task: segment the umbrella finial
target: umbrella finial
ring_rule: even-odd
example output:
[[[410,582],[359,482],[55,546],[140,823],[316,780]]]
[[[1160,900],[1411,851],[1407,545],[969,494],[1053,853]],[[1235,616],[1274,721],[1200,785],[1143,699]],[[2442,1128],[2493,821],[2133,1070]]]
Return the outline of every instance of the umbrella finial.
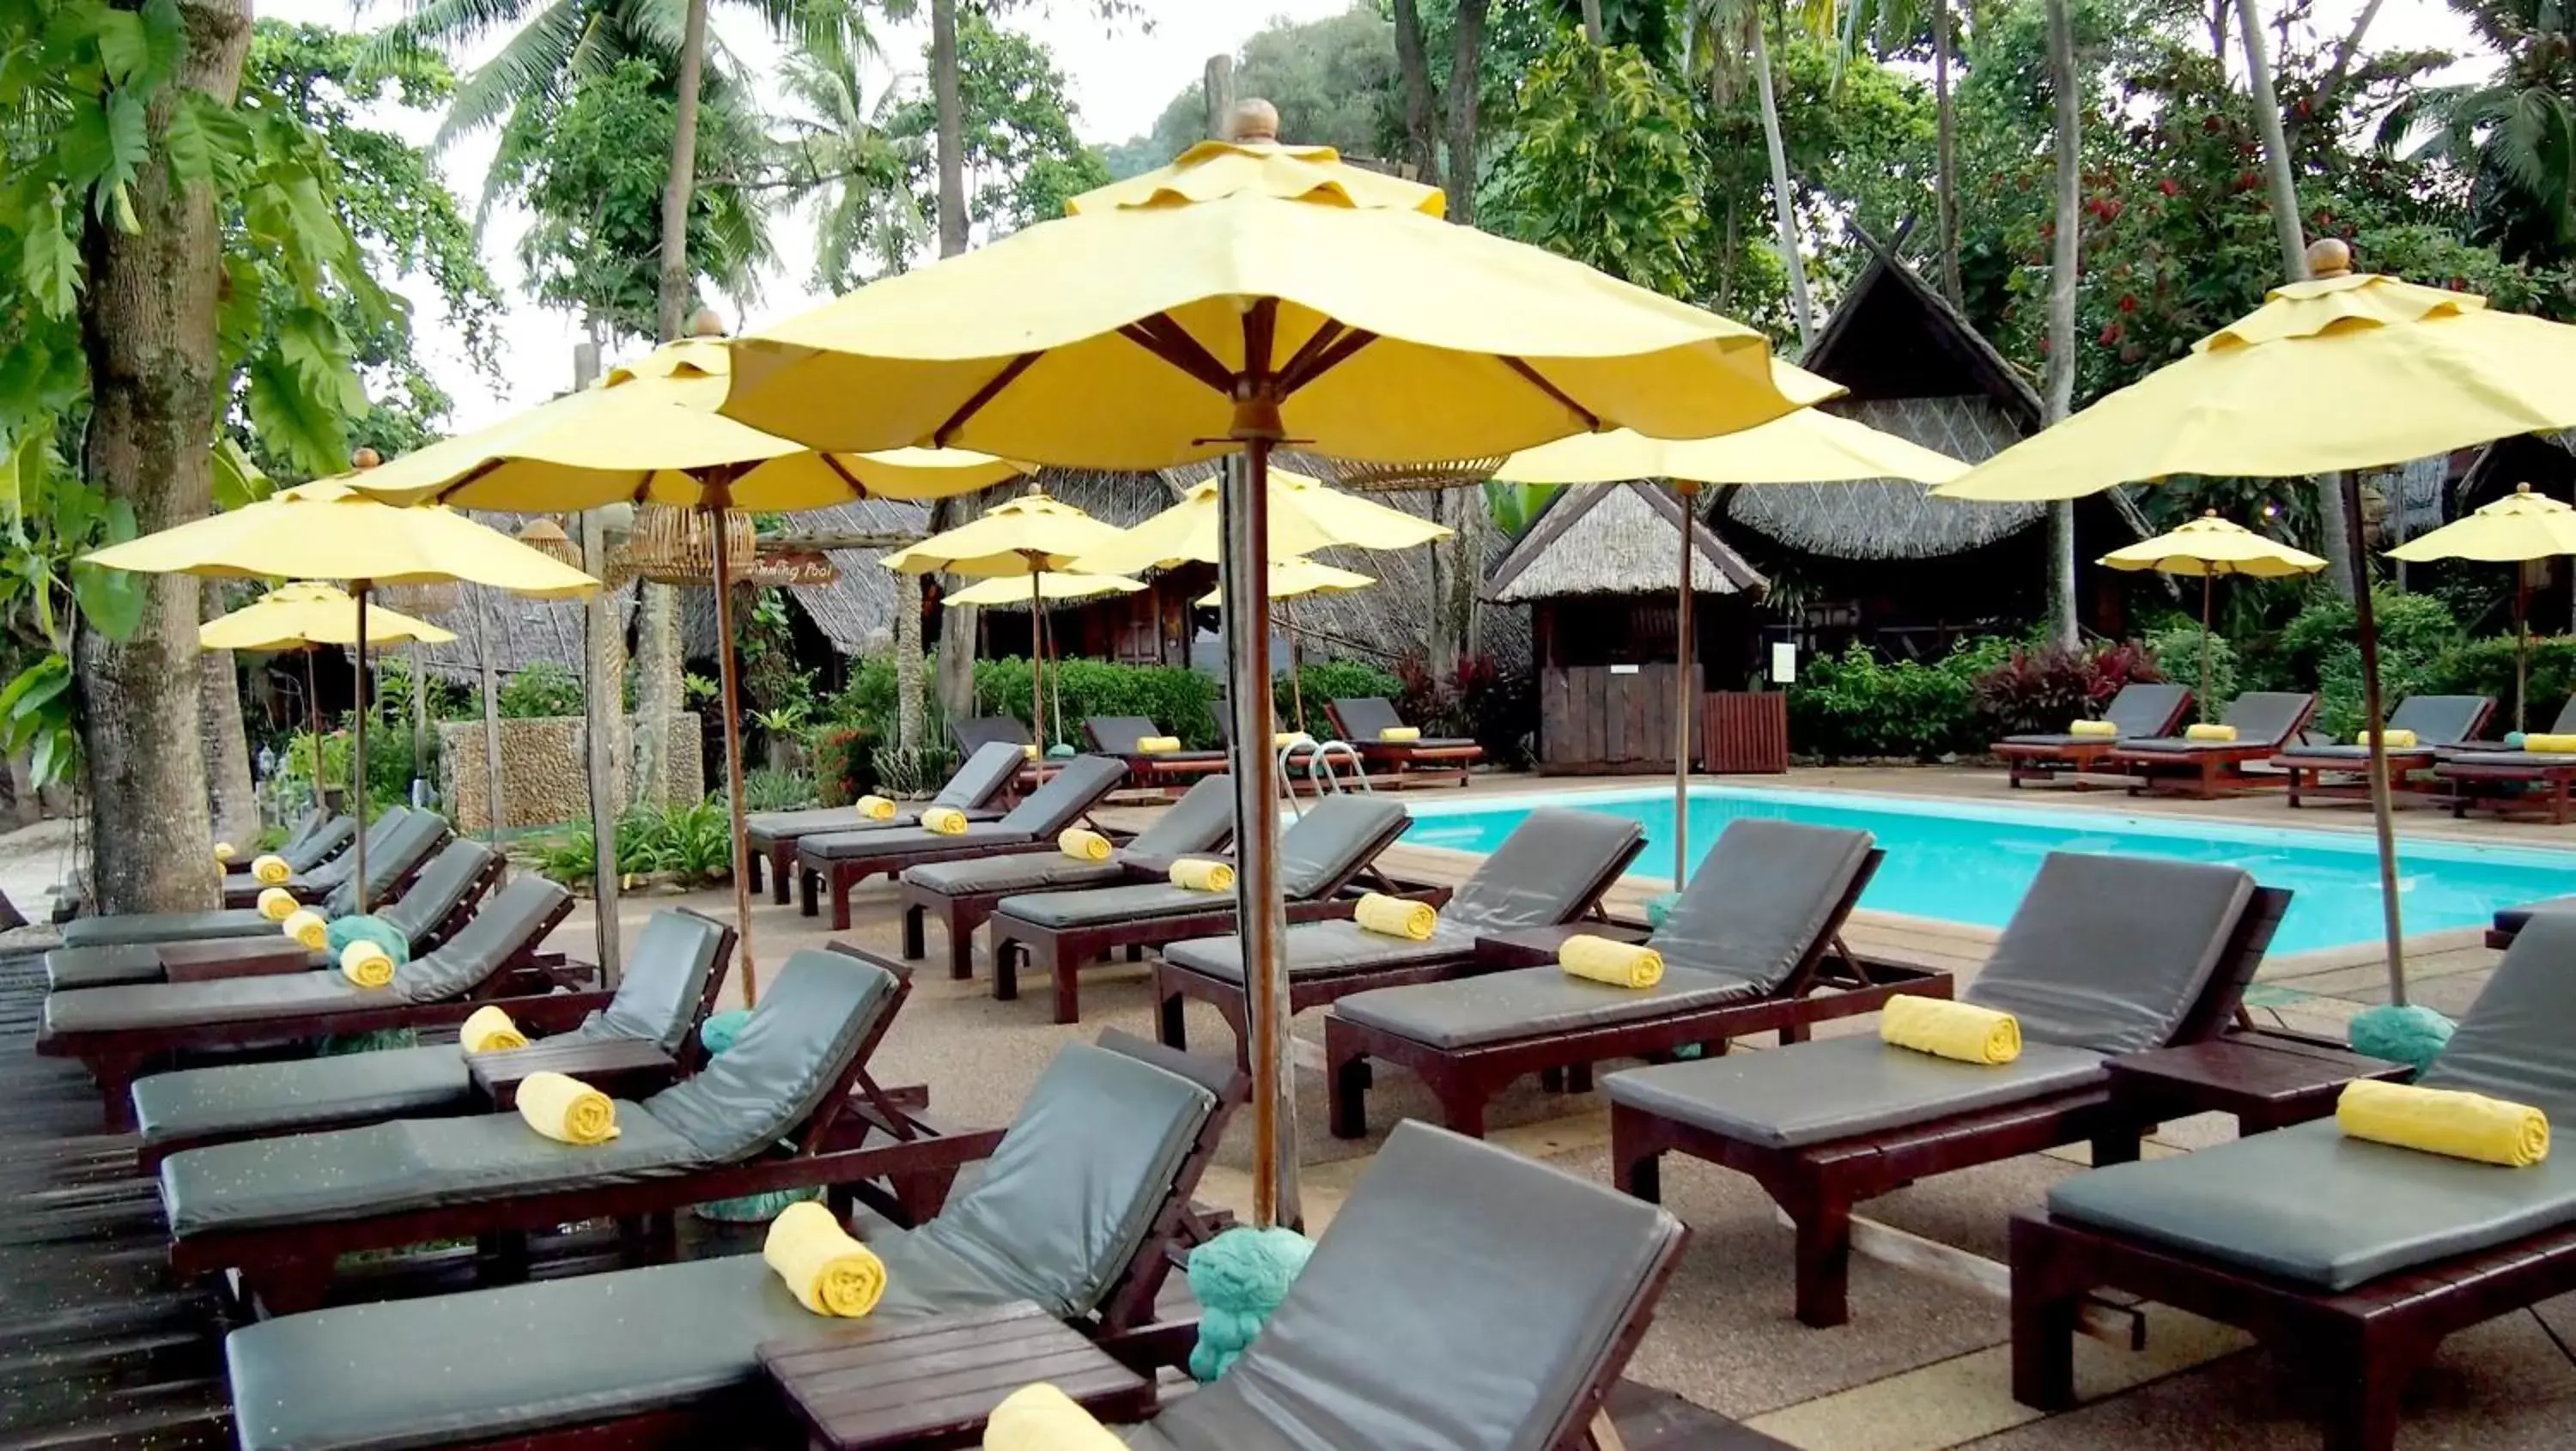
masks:
[[[1278,139],[1279,117],[1275,106],[1265,99],[1247,98],[1236,105],[1228,119],[1227,140],[1237,143],[1276,143]]]
[[[2316,240],[2307,246],[2305,256],[2311,278],[2325,279],[2345,276],[2351,274],[2353,262],[2351,247],[2343,240],[2329,237]]]
[[[357,470],[365,470],[377,467],[382,462],[380,453],[372,447],[362,446],[353,451],[351,457],[352,467]]]
[[[726,329],[721,315],[712,307],[702,307],[692,317],[689,330],[690,336],[698,338],[720,338],[726,336]]]
[[[2532,487],[2528,482],[2516,483],[2514,492],[2518,495],[2528,495],[2533,492]]]

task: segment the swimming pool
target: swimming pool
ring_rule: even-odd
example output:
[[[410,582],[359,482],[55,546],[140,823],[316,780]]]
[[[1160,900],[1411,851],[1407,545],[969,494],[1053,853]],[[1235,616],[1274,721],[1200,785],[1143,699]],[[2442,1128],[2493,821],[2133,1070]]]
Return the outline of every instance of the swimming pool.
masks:
[[[1994,927],[2005,924],[2046,854],[2053,851],[2129,854],[2232,864],[2296,895],[2271,950],[2281,953],[2378,941],[2381,930],[2375,851],[2367,833],[2285,829],[2051,806],[2012,808],[1841,792],[1701,787],[1691,793],[1688,826],[1694,866],[1729,820],[1756,817],[1869,830],[1887,857],[1860,902],[1863,908]],[[2485,925],[2495,908],[2576,891],[2576,851],[2400,841],[2400,887],[2407,933]],[[1634,871],[1659,876],[1669,869],[1674,809],[1670,788],[1556,794],[1416,806],[1407,844],[1489,851],[1536,805],[1566,806],[1623,816],[1645,825],[1649,842]]]

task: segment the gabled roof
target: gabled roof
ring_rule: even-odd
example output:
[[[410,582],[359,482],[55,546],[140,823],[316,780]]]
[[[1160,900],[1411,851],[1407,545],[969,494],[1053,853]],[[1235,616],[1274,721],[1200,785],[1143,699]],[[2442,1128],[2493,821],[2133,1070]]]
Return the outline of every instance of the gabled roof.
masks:
[[[1692,543],[1693,590],[1714,594],[1766,591],[1768,582],[1696,515],[1687,515],[1674,493],[1641,480],[1610,485],[1572,487],[1557,497],[1491,573],[1486,598],[1500,604],[1579,596],[1663,593],[1676,588],[1678,532],[1687,517]]]
[[[1937,290],[1875,240],[1855,230],[1854,235],[1871,251],[1871,260],[1826,321],[1799,364],[1846,386],[1851,402],[1981,395],[1992,400],[2025,435],[2040,428],[2045,409],[2034,387]]]

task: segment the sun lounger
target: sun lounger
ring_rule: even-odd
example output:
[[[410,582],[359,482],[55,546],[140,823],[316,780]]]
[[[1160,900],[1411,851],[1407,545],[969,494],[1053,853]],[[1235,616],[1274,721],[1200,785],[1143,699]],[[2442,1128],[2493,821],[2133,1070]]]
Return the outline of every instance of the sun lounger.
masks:
[[[572,909],[565,889],[535,875],[523,875],[495,896],[439,949],[399,966],[390,986],[361,989],[335,971],[84,989],[48,995],[36,1044],[39,1054],[81,1059],[99,1084],[111,1128],[130,1128],[130,1083],[146,1065],[175,1052],[286,1043],[329,1035],[458,1023],[535,959],[540,942]],[[502,999],[515,1017],[539,1029],[571,1026],[584,1013],[607,1006],[607,994],[561,993]]]
[[[958,1166],[989,1153],[999,1133],[943,1133],[916,1115],[920,1095],[905,1100],[876,1088],[867,1062],[909,991],[909,979],[832,951],[808,950],[789,956],[733,1045],[696,1075],[647,1099],[617,1104],[618,1137],[603,1145],[573,1146],[539,1135],[514,1113],[428,1119],[185,1150],[163,1160],[159,1188],[172,1235],[172,1266],[183,1278],[234,1271],[246,1299],[287,1314],[319,1305],[341,1255],[486,1235],[523,1233],[594,1219],[663,1215],[694,1203],[815,1186],[853,1186],[887,1212],[909,1220],[935,1213]],[[863,1182],[883,1178],[896,1185],[896,1198],[877,1196]]]
[[[2484,946],[2499,950],[2508,949],[2534,916],[2545,913],[2576,912],[2576,894],[2543,899],[2515,906],[2497,909],[2492,915],[2491,924],[2484,937]]]
[[[1151,1421],[1124,1434],[1136,1451],[1263,1451],[1273,1448],[1387,1448],[1391,1451],[1534,1451],[1620,1444],[1600,1436],[1604,1402],[1641,1338],[1687,1242],[1688,1230],[1670,1214],[1491,1146],[1411,1123],[1399,1127],[1367,1170],[1257,1339],[1220,1380],[1167,1403]]]
[[[946,930],[951,978],[966,979],[972,976],[973,935],[1004,898],[1021,893],[1111,885],[1163,877],[1176,857],[1216,851],[1231,837],[1234,805],[1231,775],[1221,774],[1203,778],[1148,828],[1113,851],[1109,861],[1080,860],[1060,852],[1038,851],[922,864],[903,869],[896,886],[903,909],[903,958],[917,961],[926,955],[925,920],[935,914]]]
[[[1166,879],[1084,890],[1015,895],[998,902],[991,917],[994,997],[1005,1001],[1016,997],[1019,966],[1053,982],[1055,1022],[1079,1022],[1079,973],[1084,966],[1121,947],[1139,955],[1143,948],[1229,931],[1235,924],[1235,894],[1190,890]],[[1279,879],[1290,922],[1349,915],[1357,898],[1343,893],[1408,826],[1410,816],[1400,804],[1364,795],[1335,795],[1316,802],[1278,839]]]
[[[448,821],[436,813],[395,806],[369,827],[365,848],[369,872],[368,901],[373,903],[398,892],[412,874],[451,834]],[[357,852],[348,849],[309,871],[295,873],[282,885],[302,902],[354,901],[354,892],[343,893],[354,874]],[[222,904],[229,908],[250,908],[267,886],[245,872],[226,877]]]
[[[2092,772],[2125,741],[2166,738],[2180,730],[2193,698],[2188,687],[2175,684],[2133,682],[2122,686],[2099,715],[2117,728],[2117,734],[2109,738],[2058,733],[2036,733],[2011,735],[1992,744],[1991,751],[2007,763],[2009,787],[2018,788],[2028,781],[2048,781],[2061,771],[2076,773]]]
[[[417,956],[432,950],[468,920],[505,865],[501,856],[478,842],[450,840],[417,874],[399,897],[376,908],[374,913],[402,933]],[[257,941],[279,937],[282,927],[253,908],[213,913],[180,914],[223,928],[193,939],[158,939],[125,943],[57,948],[44,955],[49,987],[56,991],[165,981],[163,948],[182,941]],[[309,953],[307,967],[330,966],[327,952]]]
[[[771,1414],[757,1356],[762,1343],[826,1341],[839,1324],[804,1311],[758,1255],[742,1255],[390,1303],[330,1309],[242,1328],[227,1336],[225,1351],[242,1451],[353,1451],[505,1441],[522,1448],[734,1445]],[[1245,1085],[1204,1065],[1115,1033],[1061,1050],[991,1154],[976,1185],[914,1231],[867,1230],[869,1244],[888,1264],[888,1293],[870,1319],[877,1324],[1029,1299],[1113,1346],[1148,1322],[1194,1188]]]
[[[2473,740],[2486,723],[2495,703],[2489,697],[2473,695],[2416,695],[2400,702],[2387,721],[2389,731],[2412,731],[2417,741],[2413,747],[2392,747],[2385,752],[2392,790],[2408,790],[2410,776],[2433,769],[2441,755]],[[2306,797],[2367,801],[2368,747],[2345,742],[2328,744],[2290,744],[2272,757],[2269,764],[2286,772],[2287,806],[2298,808]]]
[[[194,941],[278,931],[278,926],[256,912],[254,891],[250,901],[215,910],[122,914],[80,918],[63,925],[65,947]],[[371,827],[368,847],[372,902],[381,902],[397,894],[411,876],[443,843],[449,834],[443,818],[402,808]],[[305,902],[318,902],[327,915],[342,915],[355,910],[354,860],[346,854],[288,886]]]
[[[2242,771],[2245,764],[2266,760],[2295,738],[2315,708],[2316,696],[2306,692],[2249,692],[2231,702],[2221,722],[2236,729],[2233,741],[2205,741],[2176,736],[2120,742],[2107,758],[2110,765],[2131,775],[2130,794],[2163,789],[2210,800],[2228,790],[2264,784]]]
[[[1384,740],[1384,732],[1406,725],[1391,702],[1381,697],[1337,698],[1327,703],[1327,713],[1338,736],[1355,746],[1372,769],[1390,772],[1398,784],[1429,784],[1445,780],[1464,786],[1471,765],[1483,758],[1483,747],[1470,738],[1424,737],[1408,741]]]
[[[2097,1164],[2135,1158],[2145,1124],[2113,1108],[2102,1062],[2109,1056],[2211,1037],[2228,1023],[2288,901],[2287,891],[2260,887],[2239,869],[2179,861],[2059,853],[2050,855],[1964,1000],[2017,1014],[2025,1047],[2013,1064],[1993,1068],[1954,1063],[1856,1036],[1614,1073],[1603,1081],[1612,1102],[1612,1170],[1621,1186],[1641,1198],[1659,1198],[1660,1156],[1674,1150],[1753,1176],[1797,1225],[1797,1317],[1813,1327],[1845,1322],[1851,1211],[1856,1204],[1927,1176],[2090,1140]]]
[[[746,822],[751,890],[758,892],[765,858],[773,901],[782,905],[789,901],[789,882],[799,840],[808,835],[913,827],[918,824],[922,811],[932,807],[950,807],[965,813],[970,820],[998,820],[1005,812],[1000,803],[1011,794],[1026,756],[1018,746],[994,741],[974,750],[931,801],[917,807],[899,807],[892,819],[863,819],[852,806],[753,814]]]
[[[1087,755],[1068,761],[1052,778],[997,821],[972,823],[960,834],[942,834],[918,827],[811,835],[799,840],[797,860],[801,912],[808,917],[818,913],[820,886],[829,881],[834,930],[849,930],[849,893],[855,885],[879,874],[893,876],[914,865],[1013,853],[1058,851],[1057,836],[1086,817],[1125,777],[1125,769],[1118,761]]]
[[[474,1092],[467,1055],[457,1043],[441,1043],[297,1060],[219,1065],[145,1076],[132,1086],[133,1119],[141,1135],[139,1167],[150,1173],[172,1152],[219,1143],[479,1111],[488,1107]],[[734,929],[688,909],[667,909],[649,919],[606,1006],[587,1015],[564,1036],[586,1041],[651,1043],[686,1068],[702,1060],[697,1030],[711,1010],[734,953]],[[510,1052],[481,1055],[490,1062],[507,1063]]]
[[[1161,736],[1165,733],[1149,717],[1086,717],[1082,729],[1093,751],[1123,761],[1136,785],[1158,787],[1173,785],[1227,769],[1228,755],[1222,750],[1182,750],[1147,754],[1138,748],[1140,740]]]
[[[1665,975],[1653,989],[1631,989],[1575,978],[1554,964],[1353,994],[1338,1001],[1324,1023],[1333,1132],[1346,1138],[1366,1134],[1366,1094],[1376,1061],[1417,1072],[1441,1103],[1443,1121],[1460,1133],[1482,1136],[1487,1103],[1514,1079],[1533,1073],[1584,1092],[1594,1062],[1625,1057],[1658,1057],[1695,1045],[1719,1053],[1731,1039],[1771,1030],[1796,1043],[1818,1022],[1873,1011],[1897,992],[1949,996],[1948,974],[1858,963],[1838,948],[1838,933],[1882,858],[1867,832],[1750,818],[1729,823],[1663,925],[1648,941],[1666,957]]]
[[[1430,940],[1418,941],[1368,932],[1346,918],[1292,925],[1282,939],[1281,962],[1288,977],[1291,1013],[1367,990],[1447,979],[1476,971],[1477,939],[1484,934],[1569,923],[1596,909],[1601,897],[1644,847],[1643,828],[1634,821],[1600,812],[1541,807],[1531,812],[1453,893]],[[1244,1061],[1247,1027],[1241,937],[1230,935],[1177,941],[1164,948],[1154,973],[1160,1038],[1168,1047],[1186,1047],[1184,1001],[1192,998],[1213,1004],[1236,1034],[1238,1062]]]
[[[2098,1287],[2121,1289],[2247,1330],[2296,1354],[2321,1388],[2328,1451],[2393,1451],[2407,1385],[2447,1335],[2576,1289],[2576,1163],[2560,1153],[2531,1168],[2507,1169],[2343,1137],[2331,1119],[2247,1137],[2186,1155],[2095,1170],[2060,1182],[2043,1212],[2018,1215],[2011,1224],[2015,1398],[2053,1410],[2074,1404],[2072,1337],[2081,1301]],[[2539,1107],[2557,1124],[2576,1122],[2576,1054],[2566,1030],[2576,1011],[2576,919],[2554,914],[2532,919],[2422,1081]]]
[[[2576,754],[2498,748],[2481,750],[2459,749],[2441,752],[2433,770],[2437,780],[2448,789],[2454,817],[2464,817],[2473,806],[2482,806],[2502,816],[2545,811],[2553,825],[2565,825],[2569,819],[2571,783],[2576,783]],[[2547,734],[2576,734],[2576,697],[2569,698],[2549,728]]]

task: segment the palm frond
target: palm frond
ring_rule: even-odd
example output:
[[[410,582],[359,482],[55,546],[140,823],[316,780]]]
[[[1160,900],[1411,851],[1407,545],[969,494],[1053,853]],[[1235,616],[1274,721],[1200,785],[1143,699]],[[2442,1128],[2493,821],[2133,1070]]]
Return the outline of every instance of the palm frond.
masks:
[[[492,58],[460,79],[433,144],[441,147],[454,138],[495,125],[528,101],[553,98],[560,78],[567,73],[584,35],[588,13],[576,0],[552,0],[524,24]]]

